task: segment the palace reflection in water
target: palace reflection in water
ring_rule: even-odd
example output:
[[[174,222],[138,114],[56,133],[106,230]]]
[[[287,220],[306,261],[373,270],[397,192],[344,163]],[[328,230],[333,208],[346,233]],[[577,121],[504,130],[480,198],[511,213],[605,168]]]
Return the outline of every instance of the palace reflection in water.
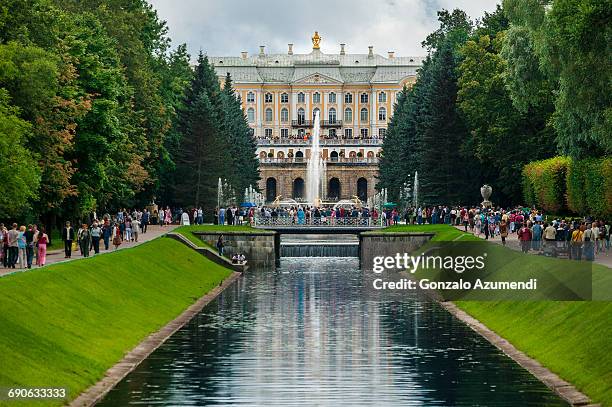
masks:
[[[391,298],[384,296],[375,297],[363,287],[363,276],[355,258],[292,258],[283,260],[277,272],[252,271],[228,290],[156,351],[110,393],[100,405],[113,406],[130,404],[161,405],[323,405],[336,406],[341,405],[510,406],[562,406],[567,405],[532,376],[458,320],[427,299],[412,297]]]

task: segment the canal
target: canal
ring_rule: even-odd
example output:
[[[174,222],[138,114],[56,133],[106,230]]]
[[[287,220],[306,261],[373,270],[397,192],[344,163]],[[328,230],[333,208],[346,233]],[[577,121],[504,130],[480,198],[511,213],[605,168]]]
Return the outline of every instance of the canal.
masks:
[[[404,295],[400,298],[374,294],[364,286],[364,277],[356,258],[295,258],[282,258],[280,267],[275,271],[251,271],[202,310],[200,314],[174,335],[112,390],[99,405],[106,406],[140,405],[193,406],[216,405],[281,406],[567,406],[554,393],[496,348],[433,302],[417,295]]]

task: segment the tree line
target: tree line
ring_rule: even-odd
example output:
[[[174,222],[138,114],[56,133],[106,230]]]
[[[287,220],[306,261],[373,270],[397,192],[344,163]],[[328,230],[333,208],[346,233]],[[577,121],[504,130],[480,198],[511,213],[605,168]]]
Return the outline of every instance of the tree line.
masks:
[[[94,209],[99,213],[123,207],[142,206],[156,197],[157,202],[180,206],[211,205],[209,180],[221,174],[240,191],[258,179],[255,151],[239,101],[233,94],[230,78],[222,91],[213,69],[202,56],[195,71],[190,65],[190,58],[184,44],[172,49],[165,22],[160,20],[155,10],[144,0],[5,0],[0,5],[0,219],[40,220],[50,225],[63,218],[78,218]],[[205,179],[193,184],[194,173]]]
[[[484,182],[493,185],[495,203],[510,205],[523,203],[521,172],[527,163],[552,157],[558,154],[579,158],[608,156],[612,153],[611,52],[609,44],[612,10],[607,3],[590,0],[506,0],[493,11],[474,23],[462,10],[438,11],[440,27],[422,42],[428,53],[414,86],[400,92],[384,143],[380,169],[379,188],[387,188],[392,199],[397,199],[401,185],[418,169],[421,201],[429,204],[476,203],[480,201],[479,188]]]

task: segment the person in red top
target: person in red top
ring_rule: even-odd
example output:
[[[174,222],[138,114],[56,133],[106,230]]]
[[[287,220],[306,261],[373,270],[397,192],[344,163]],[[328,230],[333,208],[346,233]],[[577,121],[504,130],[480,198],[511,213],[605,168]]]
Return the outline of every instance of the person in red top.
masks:
[[[518,233],[518,237],[521,244],[521,250],[526,254],[529,250],[532,238],[532,233],[525,223],[524,222],[522,226],[519,230]]]

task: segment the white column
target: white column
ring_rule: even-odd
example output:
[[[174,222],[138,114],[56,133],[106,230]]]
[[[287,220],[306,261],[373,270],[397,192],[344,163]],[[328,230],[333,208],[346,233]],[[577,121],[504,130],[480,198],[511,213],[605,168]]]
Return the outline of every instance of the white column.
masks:
[[[293,91],[291,94],[291,120],[297,120],[297,92]]]
[[[337,109],[338,107],[337,116],[337,120],[343,121],[342,122],[344,127],[344,120],[343,99],[343,93],[341,89],[337,94]],[[344,130],[342,126],[337,130],[340,134],[336,135],[340,138],[341,138],[345,135],[343,134]]]
[[[371,109],[370,122],[370,132],[369,137],[374,137],[375,128],[376,124],[377,117],[376,102],[376,92],[373,88],[371,94],[371,106],[370,111]]]

